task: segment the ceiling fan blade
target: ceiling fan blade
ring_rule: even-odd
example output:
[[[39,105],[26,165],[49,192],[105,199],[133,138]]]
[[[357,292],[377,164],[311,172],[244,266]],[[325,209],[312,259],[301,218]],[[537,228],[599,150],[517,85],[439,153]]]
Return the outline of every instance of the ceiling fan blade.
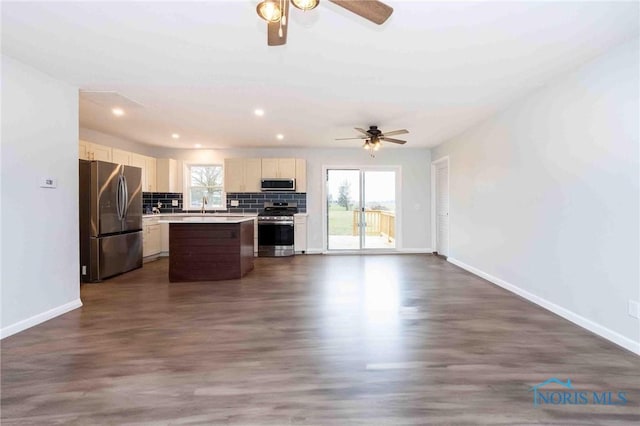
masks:
[[[362,133],[368,137],[370,137],[370,135],[367,130],[360,128],[353,128],[356,130]]]
[[[398,144],[405,144],[406,142],[407,141],[396,139],[384,137],[380,137],[379,139],[384,141]]]
[[[405,129],[400,129],[402,130],[397,130],[389,132],[384,132],[384,136],[390,136],[404,134],[408,134],[409,132],[409,131]]]
[[[379,25],[383,24],[393,12],[393,8],[377,0],[330,0],[331,2],[348,10],[370,21]]]
[[[342,140],[360,140],[367,139],[370,137],[366,136],[360,136],[362,137],[345,138],[339,138],[333,139],[337,141]]]
[[[277,46],[286,44],[287,38],[287,33],[289,21],[289,1],[285,1],[283,4],[283,16],[286,17],[286,26],[284,23],[281,27],[281,22],[268,22],[268,38],[267,42],[268,46]],[[280,37],[280,27],[282,30],[282,37]]]

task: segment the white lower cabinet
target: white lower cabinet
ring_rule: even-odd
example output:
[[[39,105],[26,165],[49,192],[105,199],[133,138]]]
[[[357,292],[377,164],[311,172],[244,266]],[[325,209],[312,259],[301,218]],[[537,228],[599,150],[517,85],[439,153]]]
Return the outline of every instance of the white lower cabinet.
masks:
[[[147,257],[157,255],[161,252],[161,224],[157,223],[157,220],[143,220],[143,257]]]
[[[298,214],[294,216],[294,251],[297,253],[305,253],[307,249],[307,216]]]
[[[168,256],[169,248],[169,224],[167,223],[162,223],[160,224],[161,246],[161,255],[163,255]]]

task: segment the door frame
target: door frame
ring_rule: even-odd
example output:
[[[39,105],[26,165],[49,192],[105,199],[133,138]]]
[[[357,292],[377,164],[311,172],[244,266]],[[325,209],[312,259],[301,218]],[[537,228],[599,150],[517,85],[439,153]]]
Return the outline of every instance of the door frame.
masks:
[[[402,211],[402,166],[382,166],[360,165],[323,165],[321,179],[322,185],[322,239],[323,243],[322,254],[338,254],[395,253],[401,251],[402,245],[402,221],[401,217]],[[395,200],[396,204],[395,216],[396,214],[395,229],[396,236],[394,249],[373,249],[347,250],[340,250],[328,251],[328,232],[327,191],[327,186],[326,182],[327,176],[327,171],[332,169],[342,170],[375,171],[394,171],[396,174],[395,188],[396,194]]]
[[[451,195],[450,188],[450,157],[447,155],[431,162],[431,225],[432,245],[431,252],[437,252],[437,220],[436,197],[436,172],[437,166],[441,163],[446,162],[447,168],[447,190],[449,195],[448,200],[447,210],[449,213],[449,225],[447,231],[447,244],[449,251],[446,257],[450,257],[451,252],[450,235],[451,222],[450,199]]]

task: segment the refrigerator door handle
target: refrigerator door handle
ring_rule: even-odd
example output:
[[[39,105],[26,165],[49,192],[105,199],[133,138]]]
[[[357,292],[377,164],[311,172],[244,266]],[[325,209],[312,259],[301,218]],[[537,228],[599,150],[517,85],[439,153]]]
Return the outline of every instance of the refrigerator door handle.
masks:
[[[120,178],[118,175],[117,187],[115,197],[116,206],[116,210],[117,216],[119,220],[121,219],[120,206]]]
[[[123,220],[124,216],[124,211],[123,200],[124,202],[123,192],[124,188],[123,183],[123,179],[122,175],[118,175],[118,185],[116,197],[117,209],[118,218],[119,220]]]
[[[125,176],[123,176],[124,188],[125,200],[124,207],[123,218],[126,218],[128,214],[129,206],[129,197],[128,184],[127,180]]]

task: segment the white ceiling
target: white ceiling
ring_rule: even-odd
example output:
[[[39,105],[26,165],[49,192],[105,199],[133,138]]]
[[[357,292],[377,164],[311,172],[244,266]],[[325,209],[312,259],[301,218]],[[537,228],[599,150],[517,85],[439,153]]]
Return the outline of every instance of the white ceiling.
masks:
[[[285,47],[267,47],[266,24],[254,13],[257,1],[193,2],[138,2],[6,3],[2,4],[2,51],[8,55],[82,89],[113,90],[145,106],[116,119],[107,108],[82,100],[80,104],[80,125],[151,145],[192,148],[196,142],[206,147],[324,146],[356,147],[359,141],[334,142],[334,138],[355,135],[354,127],[380,126],[383,130],[410,129],[407,147],[429,147],[455,136],[523,94],[602,53],[613,46],[639,34],[638,2],[417,2],[387,1],[396,11],[383,26],[377,26],[325,0],[316,10],[305,13],[292,8],[288,41]],[[252,114],[257,106],[267,111],[261,119]],[[170,137],[173,132],[182,135],[177,142]],[[277,132],[285,135],[283,142],[275,139]]]

